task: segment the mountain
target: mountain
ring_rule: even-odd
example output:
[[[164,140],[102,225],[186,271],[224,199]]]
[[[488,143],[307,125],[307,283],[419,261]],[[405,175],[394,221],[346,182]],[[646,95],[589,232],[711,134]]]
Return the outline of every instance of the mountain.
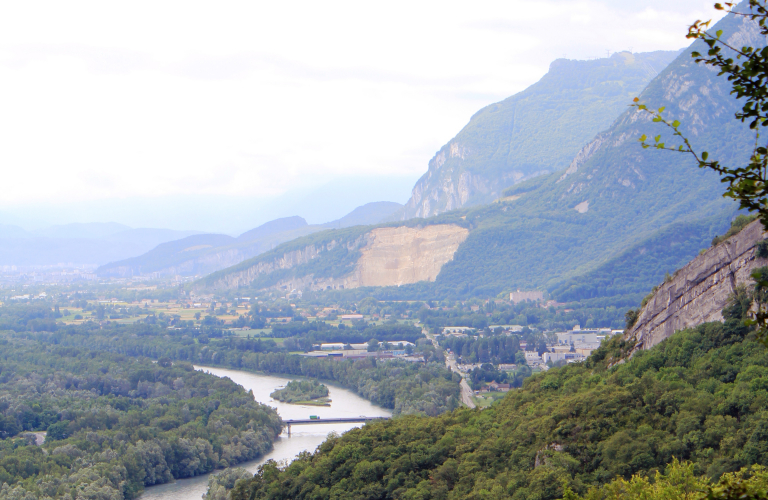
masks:
[[[130,230],[129,226],[113,222],[105,223],[74,223],[62,225],[56,225],[33,231],[31,232],[37,236],[55,238],[99,239],[122,232]]]
[[[0,224],[0,239],[11,238],[22,238],[31,237],[32,235],[19,226],[13,225]]]
[[[29,232],[17,226],[0,226],[0,264],[5,265],[32,266],[65,264],[80,265],[97,265],[143,253],[162,243],[188,236],[197,232],[147,228],[132,229],[118,223],[97,223],[93,224],[70,224]]]
[[[305,219],[297,216],[281,218],[266,223],[254,229],[248,231],[240,235],[237,239],[240,241],[250,241],[266,237],[281,232],[302,228],[308,225]]]
[[[359,225],[370,225],[379,223],[391,217],[399,210],[403,208],[403,205],[395,202],[389,202],[384,201],[380,202],[374,202],[358,207],[345,216],[335,221],[324,224],[324,226],[332,228],[341,228]]]
[[[619,114],[611,126],[588,141],[564,170],[523,181],[506,190],[503,198],[496,203],[447,212],[433,218],[319,233],[283,244],[269,252],[198,281],[195,287],[219,290],[242,288],[285,290],[315,290],[363,287],[379,298],[455,299],[474,296],[491,297],[515,290],[541,289],[565,300],[591,300],[624,307],[709,245],[713,236],[724,233],[737,213],[736,204],[722,197],[723,187],[716,173],[697,168],[697,163],[680,154],[640,149],[637,137],[665,133],[642,113],[630,107]],[[638,97],[652,107],[666,106],[667,117],[680,120],[695,146],[732,165],[747,160],[754,138],[746,126],[733,120],[740,104],[730,96],[729,82],[691,59],[690,52],[701,45],[698,41],[660,72]],[[729,16],[717,24],[726,38],[738,44],[763,44],[752,21]],[[445,233],[446,242],[420,237],[429,226]],[[641,258],[649,247],[657,250],[655,259]],[[371,269],[382,270],[374,280]]]
[[[391,215],[403,205],[391,202],[373,202],[359,207],[340,219],[319,225],[309,225],[304,218],[296,216],[276,219],[246,232],[235,238],[229,236],[213,234],[197,235],[169,243],[163,244],[139,256],[108,263],[97,269],[97,274],[106,277],[122,277],[151,274],[164,275],[182,275],[186,276],[203,275],[237,264],[245,260],[263,253],[282,243],[316,232],[335,227],[342,228],[363,224],[374,224]]]
[[[565,169],[582,146],[601,130],[605,130],[611,123],[658,73],[672,61],[679,52],[661,51],[636,54],[625,52],[617,53],[609,58],[585,61],[558,59],[551,63],[548,73],[539,81],[525,90],[500,102],[485,107],[472,116],[468,124],[429,161],[428,170],[414,186],[411,197],[397,217],[403,220],[414,217],[427,217],[465,206],[492,202],[509,186],[533,177]]]

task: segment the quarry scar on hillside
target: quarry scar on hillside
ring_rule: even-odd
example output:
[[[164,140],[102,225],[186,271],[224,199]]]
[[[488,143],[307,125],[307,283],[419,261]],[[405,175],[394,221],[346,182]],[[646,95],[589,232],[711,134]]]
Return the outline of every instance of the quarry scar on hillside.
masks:
[[[330,252],[341,247],[358,255],[350,272],[340,277],[318,277],[311,273],[301,273],[298,268],[292,276],[281,279],[267,288],[280,288],[313,290],[354,288],[368,286],[395,286],[423,281],[434,281],[445,263],[451,261],[459,246],[469,236],[469,229],[453,224],[438,224],[422,227],[383,227],[371,229],[356,238],[345,241],[334,239],[324,244],[310,244],[303,248],[286,252],[276,257],[260,259],[247,268],[222,275],[211,285],[215,289],[235,288],[249,285],[261,277],[275,272],[293,269],[317,259],[321,259]]]

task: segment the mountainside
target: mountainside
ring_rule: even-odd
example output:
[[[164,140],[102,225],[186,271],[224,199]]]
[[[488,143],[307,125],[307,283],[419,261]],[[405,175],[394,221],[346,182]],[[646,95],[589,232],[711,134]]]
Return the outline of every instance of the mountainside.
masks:
[[[766,234],[760,221],[754,221],[738,233],[705,252],[686,265],[656,290],[641,310],[633,327],[625,332],[624,338],[633,344],[635,349],[649,349],[671,336],[678,330],[695,326],[708,321],[723,321],[721,311],[738,286],[754,283],[751,275],[754,270],[768,264],[768,259],[758,255],[756,245],[765,239]]]
[[[264,254],[208,276],[196,283],[197,288],[220,290],[250,287],[259,289],[270,288],[289,290],[297,289],[322,291],[381,286],[395,286],[435,280],[443,265],[452,259],[458,247],[470,235],[467,228],[455,223],[435,224],[423,226],[372,227],[356,226],[343,230],[329,230],[292,241]]]
[[[532,177],[565,169],[583,145],[597,133],[607,128],[628,104],[679,53],[670,51],[634,54],[627,52],[616,53],[609,58],[587,61],[559,59],[552,63],[548,73],[539,81],[522,92],[478,111],[464,128],[430,160],[428,170],[417,183],[407,204],[396,216],[403,220],[415,217],[427,217],[464,206],[491,202],[498,198],[505,188]]]
[[[155,273],[160,276],[167,275],[204,275],[234,265],[265,252],[284,242],[330,228],[343,228],[364,224],[374,224],[389,216],[403,206],[393,202],[373,202],[357,208],[343,218],[323,224],[310,225],[301,217],[296,216],[276,219],[246,232],[235,238],[229,236],[213,234],[198,235],[161,245],[139,256],[109,263],[97,269],[97,275],[121,277]]]
[[[544,289],[560,300],[593,300],[604,305],[627,306],[636,303],[647,290],[708,246],[713,236],[725,232],[738,207],[721,196],[723,189],[717,174],[700,169],[686,157],[673,153],[642,150],[636,139],[641,135],[663,133],[657,126],[632,107],[620,114],[611,127],[588,142],[565,170],[524,181],[505,191],[505,197],[496,203],[445,213],[429,219],[411,219],[404,226],[450,225],[470,231],[451,257],[437,259],[442,265],[434,281],[388,282],[390,286],[369,291],[382,299],[451,299],[472,296],[490,297],[514,290]],[[740,104],[730,97],[730,83],[690,59],[691,47],[682,53],[649,84],[639,97],[651,107],[666,106],[669,119],[679,119],[697,147],[706,147],[712,156],[730,162],[746,161],[753,138],[747,127],[732,119]],[[217,288],[338,289],[338,285],[366,286],[357,277],[362,266],[361,259],[375,228],[358,228],[354,234],[325,232],[285,244],[266,254],[213,275],[196,286]],[[717,24],[734,43],[762,44],[752,21],[728,17]],[[377,265],[383,268],[398,268],[400,260],[422,258],[405,240],[394,258],[384,256]],[[397,227],[397,222],[377,227]]]
[[[339,436],[331,436],[313,453],[304,453],[284,468],[268,462],[254,477],[236,485],[231,500],[262,498],[293,500],[320,498],[405,498],[443,500],[496,498],[552,500],[564,498],[564,484],[582,495],[588,487],[607,483],[615,478],[651,474],[677,459],[693,462],[694,474],[714,478],[752,464],[768,464],[766,413],[768,405],[768,352],[741,323],[743,316],[730,316],[725,323],[711,323],[678,333],[653,349],[641,352],[623,364],[612,367],[621,351],[619,337],[602,345],[587,361],[552,369],[528,378],[521,389],[512,390],[499,402],[484,410],[463,408],[433,418],[410,416],[369,424]],[[624,495],[595,495],[588,498],[649,498],[630,494]],[[652,498],[683,498],[672,494]]]
[[[304,218],[296,216],[281,218],[266,223],[256,228],[241,234],[237,239],[239,241],[251,241],[266,237],[285,231],[289,231],[302,228],[308,225]]]

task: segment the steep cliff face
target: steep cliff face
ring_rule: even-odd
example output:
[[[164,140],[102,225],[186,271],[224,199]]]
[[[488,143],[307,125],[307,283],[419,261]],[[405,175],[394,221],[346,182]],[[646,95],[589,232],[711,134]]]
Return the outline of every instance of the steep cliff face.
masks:
[[[658,52],[639,54],[621,52],[609,58],[592,61],[574,61],[561,59],[553,62],[548,73],[538,82],[522,92],[478,111],[456,137],[441,148],[429,162],[428,170],[413,188],[412,196],[398,216],[403,220],[415,217],[428,217],[468,205],[490,202],[498,198],[504,189],[514,184],[536,176],[565,169],[581,147],[597,133],[607,128],[626,106],[675,56],[677,52]]]
[[[669,337],[677,331],[711,321],[722,321],[721,311],[726,304],[729,297],[738,285],[752,283],[750,275],[754,269],[768,264],[768,260],[755,257],[755,245],[767,236],[760,221],[755,221],[738,233],[715,247],[708,250],[678,271],[670,281],[663,284],[642,310],[634,326],[624,334],[625,339],[635,343],[635,349],[649,349]]]
[[[469,235],[468,229],[453,225],[433,225],[422,228],[399,227],[395,228],[376,228],[369,234],[370,242],[362,251],[355,272],[359,280],[357,286],[397,286],[424,281],[434,281],[445,263],[451,260],[459,246]]]
[[[202,285],[217,290],[254,286],[259,288],[311,290],[344,289],[366,286],[397,286],[424,281],[434,281],[445,263],[451,260],[459,246],[469,235],[468,229],[452,224],[441,224],[422,227],[383,227],[371,229],[353,238],[335,238],[321,244],[312,244],[274,256],[259,258],[247,265],[230,271],[223,271],[212,276]],[[348,271],[339,274],[339,269]]]

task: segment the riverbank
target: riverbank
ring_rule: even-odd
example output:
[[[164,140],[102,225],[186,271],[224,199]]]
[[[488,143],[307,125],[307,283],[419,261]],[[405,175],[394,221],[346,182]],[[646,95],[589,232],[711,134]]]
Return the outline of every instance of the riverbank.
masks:
[[[194,368],[222,377],[228,377],[236,383],[253,392],[255,400],[274,407],[283,420],[290,419],[307,419],[311,413],[324,418],[371,416],[392,416],[391,411],[373,404],[348,389],[332,384],[328,384],[329,396],[333,401],[333,407],[321,407],[283,403],[269,397],[276,387],[284,386],[296,377],[287,377],[214,367],[203,367],[197,366]],[[290,438],[284,430],[274,443],[272,450],[256,460],[235,465],[255,473],[259,466],[268,460],[274,460],[280,463],[288,463],[300,453],[304,451],[313,452],[327,437],[329,433],[341,434],[362,424],[324,424],[293,427]],[[158,486],[147,487],[139,500],[199,500],[206,491],[209,474]],[[221,472],[217,470],[213,474]]]

